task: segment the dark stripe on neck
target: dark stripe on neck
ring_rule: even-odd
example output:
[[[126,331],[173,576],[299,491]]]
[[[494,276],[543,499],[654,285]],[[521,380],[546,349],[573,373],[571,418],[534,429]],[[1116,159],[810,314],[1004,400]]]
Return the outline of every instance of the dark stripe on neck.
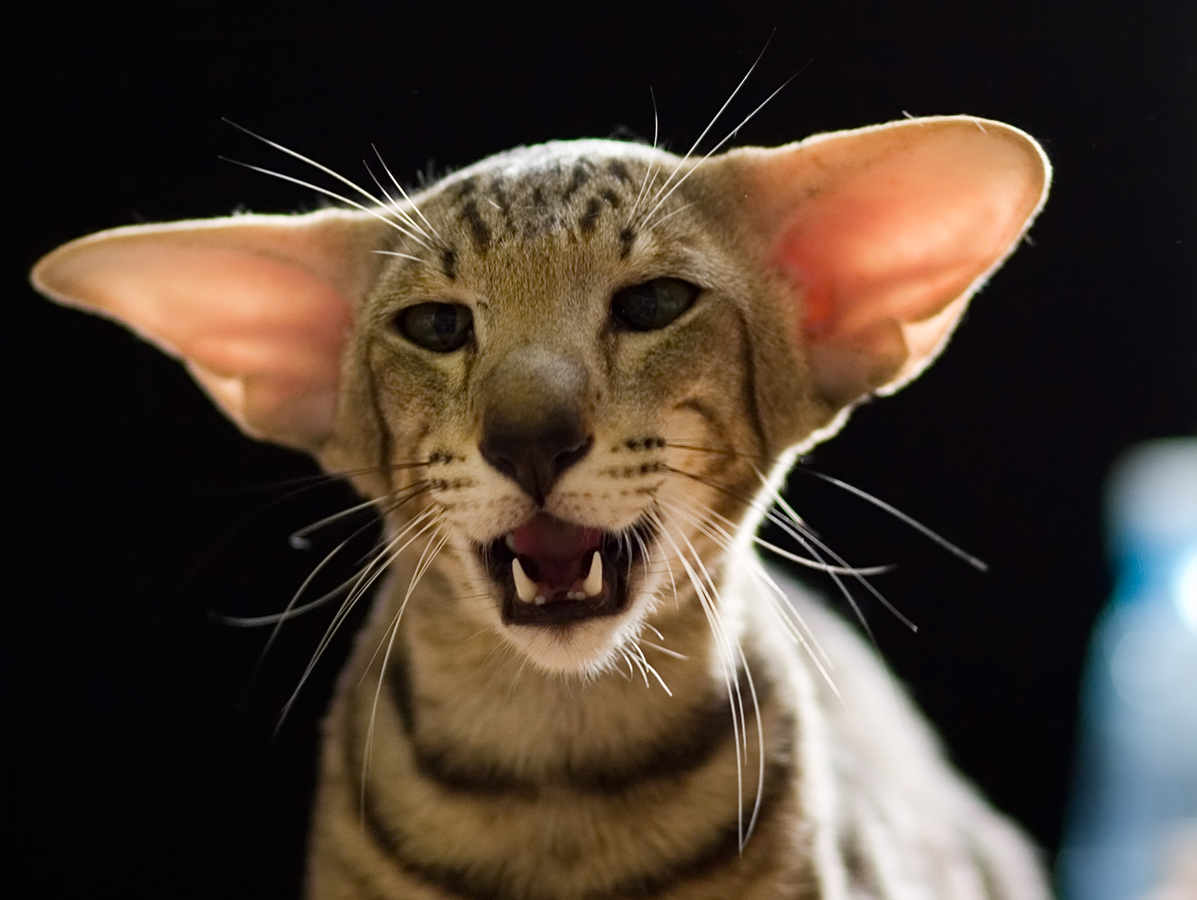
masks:
[[[588,895],[588,900],[612,900],[628,897],[650,898],[676,887],[679,882],[708,877],[740,856],[740,817],[724,823],[716,837],[691,855],[654,876],[634,878],[621,882],[609,893]],[[790,717],[783,717],[779,725],[786,730],[781,749],[772,760],[767,760],[761,789],[760,806],[755,827],[759,831],[767,827],[772,814],[794,779],[794,723]],[[751,820],[757,801],[756,792],[746,785],[744,802],[740,812],[745,828]]]
[[[628,746],[620,756],[599,762],[564,762],[562,768],[539,780],[511,770],[500,762],[461,757],[450,748],[428,747],[419,741],[406,670],[390,674],[391,689],[411,739],[413,754],[420,774],[447,790],[489,796],[506,794],[526,798],[547,787],[565,787],[582,793],[613,795],[637,789],[649,780],[681,777],[706,765],[719,750],[735,738],[730,700],[725,691],[713,691],[706,701],[694,707],[685,725],[637,745]],[[752,665],[758,704],[763,707],[769,702],[775,686],[763,665]],[[736,682],[746,710],[750,709],[751,692],[744,669],[739,669]],[[755,729],[755,718],[750,718],[747,728]]]
[[[653,873],[632,875],[619,881],[610,890],[592,890],[580,895],[587,900],[622,900],[635,897],[646,900],[675,889],[683,882],[706,878],[740,858],[740,827],[750,822],[757,799],[756,792],[746,790],[741,809],[718,828],[713,838],[687,855]],[[544,893],[516,892],[499,871],[485,871],[475,864],[466,869],[409,859],[395,836],[396,829],[384,826],[367,794],[363,827],[408,876],[442,892],[454,900],[559,900],[560,892],[550,883],[546,883]],[[781,733],[777,748],[766,764],[756,828],[758,835],[770,826],[770,818],[794,781],[794,721],[786,715],[777,723]],[[551,870],[546,867],[543,875],[545,882],[553,880]]]

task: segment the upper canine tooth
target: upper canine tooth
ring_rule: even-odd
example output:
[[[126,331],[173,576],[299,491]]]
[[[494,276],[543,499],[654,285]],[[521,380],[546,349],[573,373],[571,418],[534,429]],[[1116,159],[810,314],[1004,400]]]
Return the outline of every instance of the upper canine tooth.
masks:
[[[519,600],[526,603],[532,603],[536,599],[537,585],[526,574],[520,563],[518,558],[513,558],[512,569],[516,593]]]
[[[509,532],[505,536],[504,541],[507,548],[513,552],[516,552],[516,544],[513,533]]]
[[[601,592],[603,584],[603,577],[601,557],[600,552],[596,550],[593,555],[589,572],[583,584],[583,590],[588,598],[592,598],[598,596]]]

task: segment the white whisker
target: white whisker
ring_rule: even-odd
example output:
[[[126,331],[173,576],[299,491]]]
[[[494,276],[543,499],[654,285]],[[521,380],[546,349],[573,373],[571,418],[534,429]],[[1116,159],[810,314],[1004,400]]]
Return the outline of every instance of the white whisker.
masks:
[[[386,645],[373,698],[366,737],[361,779],[360,812],[363,822],[365,818],[365,812],[367,779],[373,746],[373,739],[378,705],[387,669],[402,616],[415,588],[435,558],[448,540],[448,535],[440,535],[439,540],[434,546],[431,540],[425,546],[414,570],[412,578],[396,613],[384,634]],[[366,668],[367,670],[377,656],[377,648]]]
[[[738,760],[737,775],[739,783],[738,825],[739,833],[739,848],[741,853],[754,828],[763,797],[765,749],[759,703],[747,658],[738,639],[731,639],[730,647],[739,658],[739,666],[735,665],[735,658],[731,662],[735,668],[742,666],[748,684],[757,727],[758,746],[758,771],[757,790],[752,813],[747,828],[743,822],[743,785],[742,780],[743,762]],[[740,731],[744,755],[748,753],[747,719],[742,692],[737,678],[735,693],[741,725]],[[697,551],[683,532],[682,537],[707,581],[714,590],[714,583]],[[711,597],[712,611],[716,610]]]
[[[634,222],[639,205],[644,195],[653,173],[655,162],[649,161],[642,184],[628,215],[628,222]],[[652,100],[654,119],[654,133],[652,145],[653,149],[657,149],[659,130],[659,120],[657,107],[655,99],[655,94],[650,86],[650,96]]]
[[[890,514],[981,572],[988,572],[988,564],[959,547],[908,514],[875,496],[835,477],[799,466],[797,470],[829,483],[858,497]]]
[[[298,600],[324,568],[352,541],[356,534],[341,542],[316,565],[293,594],[292,598],[281,612],[249,617],[220,616],[220,622],[235,627],[258,627],[268,625],[275,625],[262,652],[263,656],[268,652],[278,633],[278,626],[291,619],[296,618],[327,603],[343,590],[349,582],[344,582],[335,589],[301,605],[296,605]]]
[[[835,566],[799,555],[777,546],[754,535],[753,542],[757,545],[780,557],[816,571],[852,576],[874,576],[887,574],[895,570],[895,566],[890,564],[860,567],[861,566]]]
[[[442,246],[447,246],[447,243],[437,230],[425,216],[418,206],[399,182],[387,165],[377,148],[372,144],[372,148],[384,170],[396,188],[432,233],[439,241]]]
[[[413,534],[394,550],[390,550],[415,525],[415,521],[401,532],[388,546],[388,557],[371,578],[371,582],[376,578],[412,544],[430,531],[439,531],[441,521],[439,515],[434,521],[427,521]],[[382,645],[380,645],[371,656],[363,670],[359,685],[365,677],[365,673],[373,664]],[[431,544],[431,539],[422,552],[421,559]],[[442,541],[437,550],[438,554],[446,541]],[[430,517],[432,511],[426,511]]]
[[[644,219],[644,227],[648,227],[649,222],[655,213],[674,191],[710,157],[717,152],[737,134],[739,130],[773,99],[800,73],[796,73],[774,91],[750,113],[723,139],[709,151],[692,167],[665,193],[660,198]],[[680,170],[682,164],[678,165],[673,174]]]
[[[301,179],[268,169],[241,161],[222,156],[222,160],[253,171],[307,188],[370,215],[391,228],[431,249],[423,240],[411,234],[409,230],[378,212],[342,195]],[[385,203],[379,206],[385,209]]]
[[[638,643],[652,648],[673,658],[684,661],[690,659],[686,655],[668,648],[662,645],[642,639]]]
[[[673,568],[667,555],[662,552],[662,557],[666,567],[667,574],[669,575],[673,596],[675,609],[679,608],[680,601],[678,596],[677,585]],[[663,532],[666,526],[656,510],[652,510],[650,520],[659,532]],[[660,632],[657,632],[658,636],[664,639]]]
[[[716,598],[707,591],[708,584],[712,591],[716,590],[697,551],[683,532],[680,537],[694,557],[694,562],[702,573],[700,577],[666,527],[661,533],[673,547],[678,558],[690,579],[715,641],[717,650],[723,662],[723,677],[728,693],[731,710],[736,761],[738,808],[737,816],[738,834],[741,850],[746,838],[743,819],[743,771],[747,749],[747,724],[738,678],[733,680],[732,675],[738,667],[737,660],[740,655],[737,641],[734,649],[719,616]],[[762,765],[764,748],[762,744],[761,751]]]
[[[694,204],[692,203],[686,203],[656,221],[646,225],[644,229],[649,230],[658,227],[674,216],[684,211]]]
[[[371,522],[357,529],[325,556],[309,574],[294,594],[284,610],[278,613],[249,617],[219,616],[223,623],[236,627],[254,627],[276,624],[262,652],[263,657],[268,652],[276,637],[282,623],[319,607],[341,593],[353,579],[347,581],[321,596],[300,606],[296,606],[300,598],[325,566],[346,546],[363,532],[375,524]],[[366,508],[394,502],[392,495],[358,504],[322,519],[293,533],[289,538],[290,545],[298,549],[307,549],[310,543],[305,535]],[[394,508],[406,501],[409,497],[399,502]]]
[[[411,260],[425,265],[429,265],[428,261],[422,258],[407,254],[394,251],[378,250],[373,250],[372,253],[376,254],[389,256]]]
[[[831,675],[832,662],[815,636],[760,560],[754,556],[748,555],[744,557],[750,564],[750,572],[764,588],[771,611],[783,628],[805,652],[837,698],[840,693]],[[734,539],[730,533],[721,528],[717,529],[702,520],[699,513],[693,510],[688,511],[675,502],[671,507],[674,514],[695,528],[703,531],[726,551],[734,550]],[[723,518],[712,511],[707,511],[712,515]]]
[[[636,648],[633,644],[623,649],[625,657],[640,671],[646,689],[651,687],[648,677],[648,673],[641,655],[640,657],[634,652]]]
[[[756,795],[751,816],[747,828],[741,831],[739,847],[741,854],[754,829],[760,812],[763,800],[765,768],[765,747],[762,717],[758,698],[750,666],[741,646],[737,641],[737,648],[751,697],[757,729],[758,747],[758,778]],[[742,816],[742,799],[740,816]]]
[[[383,185],[370,167],[368,161],[362,160],[364,166],[381,193],[388,199],[387,209],[407,226],[413,233],[413,238],[416,234],[432,242],[432,237],[409,215]],[[378,149],[374,148],[376,153]]]
[[[315,667],[356,604],[374,582],[385,570],[389,564],[408,544],[404,544],[392,553],[391,549],[407,532],[432,515],[431,511],[425,509],[398,536],[380,548],[355,579],[351,592],[343,602],[323,635],[291,695],[283,707],[279,717],[279,724],[286,718]],[[426,524],[416,536],[428,529]]]
[[[772,38],[772,34],[758,56],[732,92],[679,162],[658,192],[657,198],[667,188],[675,175],[689,159],[732,102],[757,67],[764,55]],[[661,204],[659,199],[653,211]],[[650,218],[653,212],[650,212],[648,216]]]
[[[392,209],[389,205],[354,182],[332,169],[280,144],[270,140],[226,118],[224,121],[246,134],[285,154],[297,159],[347,186],[379,207],[386,209]],[[236,164],[304,186],[346,203],[364,211],[370,212],[408,236],[427,247],[417,233],[373,212],[359,204],[335,193],[306,182],[269,170],[263,169],[234,160],[227,160]],[[385,196],[386,193],[367,165],[367,170]]]
[[[672,697],[673,693],[663,679],[655,667],[652,666],[644,655],[643,650],[639,645],[633,645],[634,653],[642,668],[647,673],[651,673],[656,680],[661,686],[668,696]],[[646,679],[646,687],[648,686],[647,677]]]
[[[343,176],[337,172],[285,146],[264,137],[226,118],[226,123],[261,142],[312,167],[345,185],[379,206],[385,205],[376,197],[351,180]]]
[[[840,566],[849,568],[848,563],[808,529],[797,514],[761,472],[756,471],[757,475],[780,509],[784,510],[789,519],[770,511],[770,518],[813,555],[822,562],[821,550]],[[883,607],[913,632],[918,632],[918,626],[893,605],[888,599],[865,578],[853,572],[851,576],[881,603]],[[857,616],[870,640],[875,644],[875,638],[857,603],[839,577],[836,571],[827,572]]]
[[[301,550],[307,547],[307,536],[333,523],[370,507],[384,505],[391,502],[396,498],[392,495],[386,495],[382,497],[361,502],[338,512],[324,517],[293,532],[288,539],[291,546]]]
[[[628,668],[626,679],[630,681],[634,680],[635,674],[632,661],[628,652],[624,648],[619,648],[619,654],[623,659]],[[621,676],[623,676],[622,670],[618,670]]]

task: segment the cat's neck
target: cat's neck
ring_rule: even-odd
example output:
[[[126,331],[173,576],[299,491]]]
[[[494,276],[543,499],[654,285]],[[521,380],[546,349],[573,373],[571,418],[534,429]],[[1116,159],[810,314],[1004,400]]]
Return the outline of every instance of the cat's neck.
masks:
[[[617,745],[628,759],[628,741],[641,744],[646,758],[653,756],[702,718],[708,737],[725,730],[731,718],[731,698],[738,690],[751,707],[742,658],[727,658],[722,645],[732,646],[745,637],[738,617],[724,615],[725,642],[717,640],[691,584],[678,584],[678,596],[665,599],[623,664],[589,675],[549,673],[526,662],[495,630],[484,627],[468,608],[470,599],[454,591],[435,569],[426,575],[421,589],[429,594],[405,610],[394,677],[415,743],[429,752],[485,761],[499,770],[536,779],[550,777],[564,765],[585,769],[604,765]],[[402,574],[392,581],[385,606],[392,618],[406,590]]]

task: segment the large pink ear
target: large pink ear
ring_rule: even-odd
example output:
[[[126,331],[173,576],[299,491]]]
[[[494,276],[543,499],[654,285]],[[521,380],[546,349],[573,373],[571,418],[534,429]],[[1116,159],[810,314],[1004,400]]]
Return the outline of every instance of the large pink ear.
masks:
[[[114,318],[172,355],[180,358],[219,407],[248,434],[308,450],[316,449],[332,430],[342,354],[355,311],[369,281],[378,226],[371,217],[338,209],[297,216],[240,215],[228,218],[120,228],[95,234],[64,245],[43,258],[31,273],[34,286],[54,300]]]
[[[1006,124],[963,116],[906,120],[859,130],[820,135],[792,145],[770,150],[745,149],[728,155],[743,167],[746,219],[767,266],[784,274],[795,290],[795,309],[818,392],[835,408],[870,393],[894,391],[914,377],[939,353],[970,297],[1013,249],[1046,199],[1051,168],[1040,146],[1026,134]]]

